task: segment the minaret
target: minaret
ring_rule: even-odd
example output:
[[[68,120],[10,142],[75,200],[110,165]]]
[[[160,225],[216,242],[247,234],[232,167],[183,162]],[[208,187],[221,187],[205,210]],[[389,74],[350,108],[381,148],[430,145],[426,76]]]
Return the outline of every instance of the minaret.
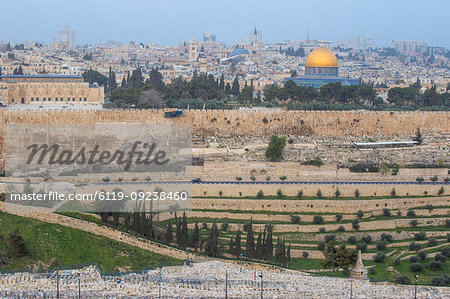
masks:
[[[189,44],[189,62],[191,63],[197,61],[198,55],[198,44],[194,37],[193,36]]]

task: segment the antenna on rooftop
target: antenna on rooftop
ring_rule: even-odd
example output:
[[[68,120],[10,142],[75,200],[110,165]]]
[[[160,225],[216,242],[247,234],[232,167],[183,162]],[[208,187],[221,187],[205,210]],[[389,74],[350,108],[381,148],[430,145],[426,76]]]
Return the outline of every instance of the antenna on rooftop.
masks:
[[[307,36],[307,40],[311,39],[310,38],[310,28],[308,24]]]

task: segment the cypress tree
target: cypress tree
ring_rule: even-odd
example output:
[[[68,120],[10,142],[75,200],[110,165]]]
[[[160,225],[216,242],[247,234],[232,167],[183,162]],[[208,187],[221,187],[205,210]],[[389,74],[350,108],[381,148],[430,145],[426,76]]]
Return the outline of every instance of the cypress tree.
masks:
[[[241,233],[239,229],[236,233],[235,244],[235,255],[236,257],[240,257],[241,251],[242,250],[241,247]]]
[[[264,258],[265,260],[269,260],[273,255],[273,239],[272,235],[273,231],[273,226],[269,224],[270,225],[266,225],[267,231],[267,236],[266,241],[264,245],[264,253],[263,251]]]
[[[190,242],[190,247],[195,248],[193,249],[197,250],[199,243],[199,228],[198,223],[195,223],[194,231],[193,231]]]
[[[252,225],[252,220],[251,218],[247,231],[246,250],[247,257],[250,259],[254,258],[255,256],[255,245],[253,232]]]
[[[217,226],[216,223],[214,223],[211,229],[209,238],[206,245],[205,250],[206,255],[213,257],[215,257],[219,256],[218,247],[218,245],[219,231]]]
[[[232,84],[231,90],[231,94],[236,95],[234,96],[239,96],[240,92],[240,89],[238,77],[235,77],[235,78]]]
[[[130,213],[126,213],[125,220],[124,219],[124,224],[126,229],[129,229],[130,225]]]
[[[172,226],[171,219],[169,219],[165,235],[165,242],[166,244],[170,244],[172,242],[173,236]]]
[[[256,250],[255,257],[258,259],[262,259],[262,235],[261,231],[260,231],[258,236],[256,246]]]
[[[231,255],[236,255],[236,252],[235,241],[233,237],[231,237],[230,240],[229,247],[229,251]]]
[[[189,243],[188,240],[188,235],[187,222],[187,218],[185,212],[183,212],[183,217],[181,231],[181,247],[183,248],[187,248]]]
[[[223,91],[224,90],[225,90],[224,76],[223,73],[220,79],[218,89]]]

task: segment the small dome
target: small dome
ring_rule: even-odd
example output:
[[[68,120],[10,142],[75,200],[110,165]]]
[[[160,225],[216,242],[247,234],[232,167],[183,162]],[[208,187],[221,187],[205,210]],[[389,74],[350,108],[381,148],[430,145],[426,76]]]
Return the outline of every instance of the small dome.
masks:
[[[306,60],[306,67],[328,67],[337,68],[338,64],[336,56],[327,48],[323,47],[319,47],[315,49],[308,55],[308,56]]]
[[[235,49],[231,52],[231,58],[232,56],[243,55],[248,55],[249,53],[249,51],[247,49],[237,48]]]

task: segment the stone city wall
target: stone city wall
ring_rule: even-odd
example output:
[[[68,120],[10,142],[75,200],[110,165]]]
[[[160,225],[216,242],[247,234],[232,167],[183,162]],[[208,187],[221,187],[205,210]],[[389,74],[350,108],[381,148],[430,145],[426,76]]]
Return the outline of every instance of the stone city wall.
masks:
[[[419,126],[424,133],[449,132],[450,112],[423,112],[417,111],[409,112],[369,111],[270,111],[226,110],[197,110],[183,111],[183,116],[174,118],[164,118],[164,110],[110,110],[90,111],[86,110],[76,111],[0,111],[1,126],[7,123],[64,124],[76,123],[87,124],[98,122],[128,122],[192,124],[194,133],[210,136],[219,135],[248,136],[265,136],[271,134],[315,135],[336,136],[374,136],[379,135],[390,136],[410,134],[414,134]]]

